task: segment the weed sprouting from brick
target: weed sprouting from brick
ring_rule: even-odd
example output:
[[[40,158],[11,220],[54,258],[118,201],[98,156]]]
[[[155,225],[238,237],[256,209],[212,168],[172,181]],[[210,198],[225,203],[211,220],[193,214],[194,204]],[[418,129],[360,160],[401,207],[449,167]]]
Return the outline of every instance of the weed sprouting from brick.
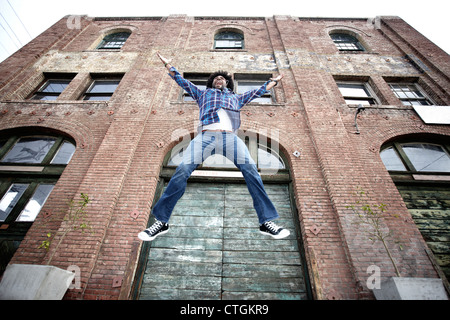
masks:
[[[389,217],[399,218],[397,214],[392,214],[388,212],[386,204],[382,203],[372,205],[368,203],[367,194],[364,190],[358,190],[355,194],[357,199],[354,204],[346,206],[347,209],[351,209],[357,217],[355,224],[361,226],[364,231],[372,242],[380,241],[383,245],[395,270],[396,275],[400,277],[401,275],[397,266],[396,262],[393,257],[387,243],[392,238],[392,234],[389,229],[387,230],[383,227],[384,225],[382,221]]]
[[[88,215],[86,209],[91,200],[87,194],[81,192],[80,196],[80,200],[76,201],[72,198],[68,203],[68,209],[64,218],[64,220],[66,223],[63,228],[60,238],[55,250],[57,249],[65,237],[70,231],[75,230],[80,230],[84,232],[88,230],[92,230],[92,228],[87,220]],[[46,232],[46,239],[42,241],[41,245],[38,247],[44,249],[48,251],[53,242],[54,236],[51,232]],[[52,258],[50,257],[49,264]]]

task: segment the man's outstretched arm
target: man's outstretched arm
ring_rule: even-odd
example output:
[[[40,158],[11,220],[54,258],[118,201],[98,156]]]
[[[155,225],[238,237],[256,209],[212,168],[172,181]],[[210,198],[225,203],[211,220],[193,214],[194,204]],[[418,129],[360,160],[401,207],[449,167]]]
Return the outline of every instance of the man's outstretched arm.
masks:
[[[279,76],[275,78],[271,78],[266,82],[258,89],[251,90],[239,95],[238,94],[239,108],[241,108],[248,103],[257,98],[260,97],[279,83],[277,82],[280,81],[283,77],[282,73]]]
[[[198,101],[199,97],[201,96],[202,92],[196,85],[189,81],[183,78],[179,72],[170,64],[170,60],[165,58],[158,52],[157,51],[157,55],[161,60],[164,64],[165,68],[169,71],[169,74],[183,90],[184,90],[196,101]]]

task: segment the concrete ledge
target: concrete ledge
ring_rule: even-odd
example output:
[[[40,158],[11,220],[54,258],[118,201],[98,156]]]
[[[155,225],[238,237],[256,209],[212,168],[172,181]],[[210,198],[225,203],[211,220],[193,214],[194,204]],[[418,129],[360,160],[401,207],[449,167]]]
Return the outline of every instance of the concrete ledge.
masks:
[[[398,277],[392,277],[381,283],[381,289],[372,289],[377,300],[448,300],[446,292],[441,279],[431,278],[420,278]]]
[[[68,271],[53,266],[43,265],[12,264],[7,266],[0,284],[0,300],[61,300],[69,287],[75,275],[73,272]]]

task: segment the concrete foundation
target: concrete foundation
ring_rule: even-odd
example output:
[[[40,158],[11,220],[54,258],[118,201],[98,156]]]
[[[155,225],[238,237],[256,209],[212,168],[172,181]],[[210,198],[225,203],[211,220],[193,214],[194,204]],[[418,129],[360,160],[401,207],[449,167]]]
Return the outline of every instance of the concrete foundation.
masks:
[[[75,275],[74,273],[53,266],[43,265],[12,264],[7,267],[0,284],[0,300],[61,300],[69,287]]]
[[[381,288],[372,290],[377,300],[448,300],[446,292],[441,279],[397,277],[392,277],[381,283]]]

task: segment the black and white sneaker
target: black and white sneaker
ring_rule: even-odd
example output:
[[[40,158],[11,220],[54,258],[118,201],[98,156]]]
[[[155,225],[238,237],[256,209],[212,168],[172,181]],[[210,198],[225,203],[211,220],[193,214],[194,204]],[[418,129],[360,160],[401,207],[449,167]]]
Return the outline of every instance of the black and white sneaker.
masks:
[[[156,221],[152,226],[138,234],[138,238],[143,241],[150,241],[154,240],[157,236],[167,233],[169,229],[169,225],[160,221],[156,220]]]
[[[260,233],[271,236],[275,239],[281,239],[286,237],[290,235],[290,231],[281,227],[280,227],[273,222],[272,221],[268,221],[261,225],[260,226]]]

